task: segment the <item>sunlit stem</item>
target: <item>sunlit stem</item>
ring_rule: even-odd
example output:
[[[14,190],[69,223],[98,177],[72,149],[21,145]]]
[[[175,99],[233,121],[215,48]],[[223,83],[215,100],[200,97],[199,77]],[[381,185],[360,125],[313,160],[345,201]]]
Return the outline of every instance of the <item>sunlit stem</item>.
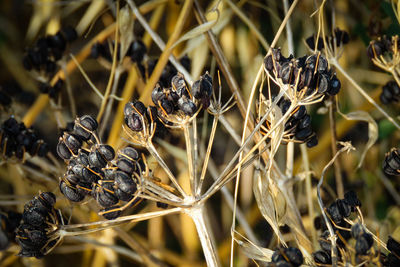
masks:
[[[215,267],[221,265],[217,254],[217,250],[212,233],[210,231],[211,227],[208,224],[205,215],[204,206],[199,206],[195,207],[185,210],[185,211],[192,219],[196,227],[197,232],[203,249],[203,253],[207,263],[207,267]]]
[[[205,176],[207,169],[213,143],[217,126],[218,122],[218,117],[220,116],[216,115],[218,116],[214,116],[213,123],[212,127],[208,144],[207,149],[204,160],[202,170],[200,177],[199,183],[196,191],[196,195],[199,194],[201,194],[202,185],[205,178]]]
[[[148,142],[146,148],[157,161],[159,164],[164,170],[173,184],[174,184],[176,188],[184,198],[188,196],[187,195],[174,176],[168,166],[161,157],[154,146],[151,142]]]
[[[188,162],[189,175],[190,179],[190,190],[192,195],[196,194],[195,193],[196,185],[196,181],[194,165],[195,164],[193,160],[193,149],[189,126],[186,122],[183,126],[184,133],[186,145],[186,150]]]

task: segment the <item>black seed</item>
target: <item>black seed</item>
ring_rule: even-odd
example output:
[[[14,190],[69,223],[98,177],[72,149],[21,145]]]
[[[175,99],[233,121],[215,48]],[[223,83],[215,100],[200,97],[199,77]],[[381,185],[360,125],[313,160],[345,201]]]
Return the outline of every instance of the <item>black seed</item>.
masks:
[[[340,212],[339,208],[336,202],[333,202],[326,210],[326,211],[329,215],[332,220],[337,224],[341,223],[343,217]]]
[[[110,220],[118,218],[121,214],[121,209],[120,211],[119,206],[113,206],[109,207],[104,208],[106,209],[101,210],[101,212],[105,212],[102,216],[107,219]]]
[[[322,250],[320,250],[314,253],[313,254],[314,261],[317,263],[324,264],[331,264],[331,258],[329,254]]]
[[[355,239],[356,239],[361,236],[361,235],[365,233],[364,227],[361,224],[357,223],[353,225],[352,224],[351,231],[351,236]]]
[[[69,186],[63,181],[61,181],[60,184],[60,190],[62,194],[64,194],[65,197],[71,201],[75,202],[79,202],[83,200],[85,196],[77,191],[76,188],[73,188]]]

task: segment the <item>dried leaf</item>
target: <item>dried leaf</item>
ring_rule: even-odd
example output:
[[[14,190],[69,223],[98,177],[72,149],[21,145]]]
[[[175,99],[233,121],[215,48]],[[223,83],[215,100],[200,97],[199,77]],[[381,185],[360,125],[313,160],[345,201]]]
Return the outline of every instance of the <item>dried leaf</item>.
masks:
[[[253,189],[257,204],[260,211],[263,216],[267,221],[270,225],[279,239],[283,242],[283,237],[280,231],[275,207],[275,201],[273,197],[274,196],[280,195],[278,191],[276,185],[271,191],[270,184],[272,182],[274,182],[270,179],[265,179],[266,177],[262,175],[261,171],[256,170],[253,179]]]
[[[357,167],[358,168],[360,168],[364,160],[365,156],[367,152],[375,143],[378,137],[378,126],[374,119],[370,116],[370,114],[364,111],[356,111],[347,114],[343,114],[339,112],[345,119],[350,120],[355,120],[364,121],[368,123],[368,135],[369,139],[366,145],[364,150],[361,155],[360,161]]]
[[[248,257],[253,259],[262,261],[266,262],[270,262],[273,252],[272,250],[258,246],[254,244],[244,241],[236,240],[237,243],[240,247],[244,254]]]
[[[119,20],[120,42],[120,59],[122,59],[126,54],[134,38],[134,33],[133,29],[134,25],[134,17],[132,12],[128,5],[125,5],[119,12]]]

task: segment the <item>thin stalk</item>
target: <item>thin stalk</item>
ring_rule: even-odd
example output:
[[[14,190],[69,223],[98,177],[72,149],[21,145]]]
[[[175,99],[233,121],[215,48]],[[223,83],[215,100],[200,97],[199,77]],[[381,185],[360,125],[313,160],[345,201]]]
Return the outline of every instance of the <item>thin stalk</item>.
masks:
[[[168,166],[160,156],[157,151],[153,144],[151,142],[147,144],[147,149],[157,161],[164,170],[173,184],[174,184],[176,188],[181,194],[185,199],[187,196],[187,195],[183,189],[177,181],[175,177],[172,173]]]
[[[112,85],[115,82],[114,79],[116,73],[117,63],[117,52],[118,46],[119,32],[118,27],[119,29],[119,1],[117,1],[117,9],[116,22],[116,26],[117,30],[115,32],[115,43],[113,51],[113,59],[110,76],[108,82],[104,96],[101,103],[100,109],[96,118],[99,123],[101,120],[106,107],[107,102],[111,91]]]
[[[217,250],[212,233],[210,231],[210,227],[206,221],[204,215],[205,215],[204,206],[197,206],[199,207],[194,207],[190,209],[184,210],[192,219],[196,227],[197,232],[203,249],[203,253],[207,263],[207,267],[216,267],[221,265],[217,254]]]
[[[64,225],[60,226],[60,231],[65,231],[65,235],[74,235],[73,232],[66,232],[65,230],[75,229],[80,228],[84,228],[82,227],[89,228],[94,226],[97,227],[103,225],[105,225],[105,230],[108,227],[121,224],[127,222],[136,222],[146,220],[157,217],[176,213],[181,212],[182,208],[177,207],[169,209],[160,211],[143,213],[141,214],[137,214],[120,217],[116,219],[110,220],[106,220],[88,223]],[[97,229],[92,229],[95,230]]]
[[[305,183],[306,187],[306,193],[308,212],[310,220],[314,220],[314,211],[312,187],[311,179],[310,164],[307,149],[306,144],[301,144],[300,147],[304,168],[304,170],[306,173]],[[311,232],[312,240],[314,247],[317,245],[317,234],[314,227],[311,227]]]
[[[186,150],[188,162],[188,166],[190,182],[190,190],[189,190],[193,196],[195,195],[196,187],[196,183],[195,170],[194,165],[195,163],[193,159],[193,148],[192,143],[189,126],[186,122],[183,127],[185,140],[186,144]]]
[[[336,67],[336,68],[354,87],[366,100],[370,103],[385,117],[398,129],[400,129],[400,125],[375,102],[360,86],[356,83],[352,77],[347,74],[347,73],[341,66],[337,61],[337,60],[333,58],[330,61],[331,64]]]
[[[110,117],[111,113],[111,110],[114,102],[114,98],[110,98],[110,101],[108,101],[105,111],[104,116],[104,118],[99,131],[99,136],[102,137],[107,125],[108,125],[108,121]],[[120,67],[118,67],[115,72],[114,79],[110,95],[115,95],[116,93],[119,81],[120,78],[122,73]]]
[[[337,142],[336,121],[335,115],[336,111],[336,100],[334,96],[330,98],[332,100],[329,106],[329,119],[330,123],[331,139],[331,143],[332,155],[335,155],[337,152]],[[344,197],[344,189],[341,171],[340,161],[338,160],[334,162],[334,170],[336,185],[336,190],[338,198],[343,199]]]
[[[196,195],[199,194],[201,194],[201,191],[203,183],[207,169],[213,143],[217,126],[218,122],[218,116],[214,116],[212,127],[208,144],[204,160],[203,165],[202,171],[200,177],[199,183],[196,191]]]

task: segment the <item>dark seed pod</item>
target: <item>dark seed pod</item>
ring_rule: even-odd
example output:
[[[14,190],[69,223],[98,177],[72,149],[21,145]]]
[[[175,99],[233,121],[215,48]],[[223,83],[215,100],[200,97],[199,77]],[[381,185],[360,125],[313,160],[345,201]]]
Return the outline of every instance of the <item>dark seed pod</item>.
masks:
[[[373,237],[369,233],[365,233],[356,239],[356,243],[355,248],[357,254],[362,255],[366,255],[369,249],[372,247],[373,243]]]
[[[161,86],[158,82],[152,92],[151,97],[154,104],[154,105],[158,105],[159,101],[161,101],[164,97],[165,99],[165,95]]]
[[[92,117],[89,115],[85,115],[81,117],[79,117],[75,120],[74,129],[74,133],[78,136],[83,140],[86,141],[90,139],[92,135],[93,132],[98,128],[98,124],[96,120]]]
[[[311,116],[307,114],[306,113],[299,123],[297,127],[299,128],[297,129],[303,129],[311,126]]]
[[[110,145],[106,145],[102,144],[103,145],[99,145],[98,150],[102,157],[108,162],[114,159],[115,155],[115,151],[114,150]]]
[[[110,206],[112,207],[107,207],[104,209],[100,211],[104,213],[103,214],[102,216],[107,219],[110,220],[118,218],[121,214],[121,212],[120,207],[116,206]]]
[[[301,131],[296,132],[295,137],[298,140],[302,141],[307,139],[313,132],[311,128],[312,127],[308,127],[306,128],[299,130]]]
[[[165,115],[168,115],[174,112],[174,104],[172,102],[165,98],[162,99],[158,101],[158,105],[161,109]]]
[[[341,215],[346,218],[350,216],[351,212],[351,207],[346,201],[341,199],[337,199],[336,202],[338,208]]]
[[[340,224],[342,221],[343,217],[336,202],[333,202],[326,210],[326,211],[329,215],[332,220],[337,224]]]
[[[82,182],[90,184],[95,183],[100,179],[102,179],[103,176],[104,178],[104,173],[97,167],[84,167],[82,170]]]
[[[69,150],[74,154],[78,154],[78,150],[80,149],[82,145],[82,141],[80,140],[78,136],[71,134],[65,132],[62,138],[62,140]]]
[[[321,264],[331,264],[331,258],[330,254],[329,254],[322,250],[320,250],[314,253],[313,252],[313,257],[315,262]]]
[[[133,173],[136,169],[136,164],[133,162],[129,160],[125,159],[118,159],[116,164],[119,170],[123,171],[124,172],[129,175],[132,175]]]
[[[88,158],[90,167],[104,168],[107,164],[107,161],[102,157],[100,152],[97,150],[90,152]]]
[[[338,79],[337,79],[336,75],[334,75],[329,82],[329,89],[327,93],[330,95],[337,95],[335,94],[339,93],[341,86],[340,80]]]
[[[31,209],[24,210],[22,217],[23,221],[28,224],[34,226],[40,226],[44,224],[45,222],[45,215],[43,215],[41,211],[37,208],[29,208]]]
[[[320,74],[318,77],[318,82],[317,87],[318,93],[320,93],[322,94],[328,91],[329,87],[329,78],[328,76],[324,74]]]
[[[344,199],[347,203],[352,209],[353,210],[355,210],[356,207],[361,207],[361,203],[357,196],[357,194],[353,191],[349,191],[345,193],[344,198]]]
[[[83,200],[85,196],[77,191],[76,188],[71,187],[67,185],[64,181],[61,181],[60,184],[60,190],[63,195],[68,199],[71,201],[75,202],[79,202]]]
[[[142,131],[143,129],[143,125],[141,117],[138,116],[140,115],[134,114],[130,115],[132,116],[126,117],[125,118],[125,122],[128,127],[133,131]]]
[[[125,158],[132,161],[137,161],[139,158],[139,154],[136,149],[135,149],[132,147],[126,147],[120,150],[119,150],[118,154],[118,158]]]
[[[323,38],[319,37],[317,42],[316,43],[316,38],[314,35],[309,37],[305,40],[306,42],[306,43],[311,50],[315,50],[315,47],[317,47],[317,50],[322,50],[324,48],[324,44],[322,39]],[[314,44],[318,43],[317,44],[317,45]]]
[[[183,75],[180,73],[179,73],[172,77],[171,82],[172,88],[175,90],[179,97],[186,96],[184,97],[190,98],[189,88],[188,87],[185,80]]]
[[[393,237],[389,236],[387,243],[387,249],[391,252],[397,255],[398,256],[400,256],[400,243],[396,241]]]
[[[186,115],[191,117],[192,116],[196,113],[197,109],[196,105],[189,99],[183,96],[183,97],[178,100],[178,106],[181,111]]]
[[[56,202],[56,196],[51,192],[42,192],[38,197],[38,198],[41,202],[44,205],[49,209],[53,208],[53,207]]]
[[[134,41],[133,41],[130,48],[129,55],[131,58],[133,62],[141,62],[147,51],[147,49],[144,43],[140,40],[136,40]]]
[[[329,254],[331,253],[332,245],[330,240],[328,239],[329,235],[329,231],[327,230],[325,230],[321,236],[318,241],[321,248],[323,250]]]
[[[61,137],[57,146],[57,153],[61,158],[65,160],[69,160],[72,156],[72,155],[70,151],[62,140]]]
[[[133,194],[136,192],[137,188],[136,189],[136,184],[132,178],[124,172],[120,171],[117,171],[114,176],[114,187],[119,189],[124,192],[128,194]]]
[[[367,54],[370,59],[375,58],[377,58],[382,55],[385,51],[385,49],[381,42],[377,41],[371,41],[368,47],[367,48]]]
[[[73,186],[76,185],[80,182],[80,178],[76,175],[70,174],[66,176],[65,179],[65,180]]]
[[[301,252],[298,248],[293,247],[289,247],[285,249],[284,249],[283,253],[284,253],[286,257],[292,265],[296,267],[301,265],[303,262],[304,261],[303,256]]]
[[[357,223],[355,224],[353,224],[351,228],[351,236],[355,239],[359,238],[361,236],[365,233],[365,229],[364,228],[361,224]]]
[[[103,207],[109,207],[114,205],[118,203],[118,199],[115,195],[114,190],[112,186],[112,183],[103,183],[99,186],[100,185],[95,185],[96,188],[91,191],[94,192],[93,198],[94,197],[99,205]]]

